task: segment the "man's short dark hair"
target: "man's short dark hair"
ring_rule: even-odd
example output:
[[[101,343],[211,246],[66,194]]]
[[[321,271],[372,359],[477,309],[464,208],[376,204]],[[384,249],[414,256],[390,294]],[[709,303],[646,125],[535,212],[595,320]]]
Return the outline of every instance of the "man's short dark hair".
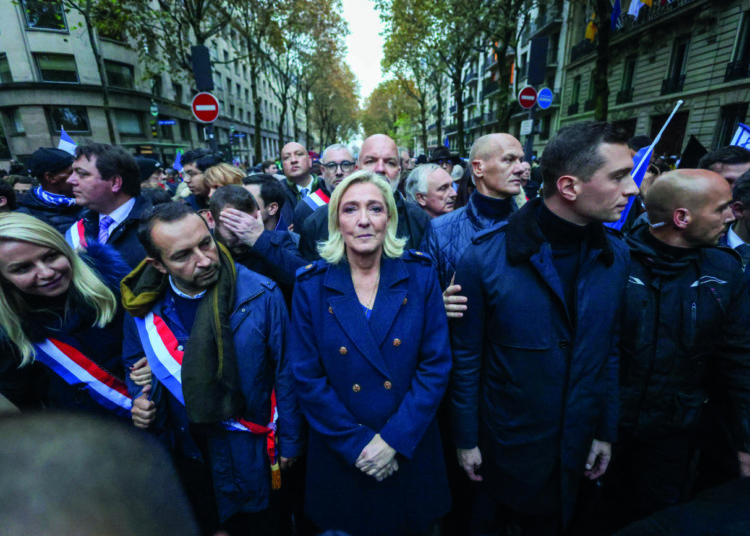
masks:
[[[147,256],[157,260],[161,260],[161,250],[153,243],[152,231],[156,223],[164,222],[169,223],[181,220],[191,214],[198,215],[193,208],[186,204],[174,202],[155,205],[138,226],[138,239],[146,252]]]
[[[17,207],[17,200],[15,191],[11,182],[5,179],[0,179],[0,197],[6,198],[6,203],[4,207],[0,207],[4,210],[15,210]]]
[[[242,179],[243,185],[259,185],[260,189],[260,196],[263,202],[266,207],[272,203],[277,203],[280,211],[283,206],[286,198],[283,186],[278,179],[268,174],[253,174]]]
[[[276,162],[272,160],[266,160],[262,162],[261,166],[261,170],[265,170],[267,168],[272,165],[276,165]]]
[[[740,146],[726,146],[710,152],[703,156],[698,163],[698,167],[702,169],[709,169],[716,164],[724,164],[728,165],[739,164],[744,164],[750,162],[750,150]]]
[[[750,169],[742,174],[739,178],[737,178],[732,187],[732,200],[741,202],[748,208],[750,208]]]
[[[546,146],[542,155],[540,166],[542,171],[544,196],[549,197],[555,191],[557,179],[566,175],[574,176],[584,182],[588,182],[605,161],[604,157],[599,153],[599,149],[602,144],[619,144],[626,145],[628,137],[622,128],[611,123],[590,121],[571,125],[561,128]]]
[[[181,156],[180,163],[183,166],[191,164],[204,157],[212,153],[209,150],[200,148],[198,149],[194,149],[186,152]]]
[[[651,145],[652,141],[650,137],[646,135],[637,135],[630,138],[627,142],[628,147],[632,150],[636,152],[643,148]]]
[[[103,181],[119,175],[122,179],[122,192],[132,197],[137,197],[140,193],[141,188],[140,171],[134,157],[123,148],[102,143],[93,143],[86,145],[79,145],[76,149],[75,157],[77,159],[83,156],[88,160],[95,156],[97,169]]]
[[[241,186],[235,185],[228,185],[217,189],[211,197],[209,202],[209,206],[214,222],[218,222],[221,212],[227,204],[240,211],[250,214],[256,211],[258,207],[256,201],[250,192]]]

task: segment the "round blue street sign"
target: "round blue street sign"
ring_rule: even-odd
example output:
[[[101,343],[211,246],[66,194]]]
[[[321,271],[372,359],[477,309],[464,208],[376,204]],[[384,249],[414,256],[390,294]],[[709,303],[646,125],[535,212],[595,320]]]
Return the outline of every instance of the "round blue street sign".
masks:
[[[550,107],[553,101],[554,96],[552,91],[548,88],[541,88],[538,93],[538,104],[541,109],[546,109]]]

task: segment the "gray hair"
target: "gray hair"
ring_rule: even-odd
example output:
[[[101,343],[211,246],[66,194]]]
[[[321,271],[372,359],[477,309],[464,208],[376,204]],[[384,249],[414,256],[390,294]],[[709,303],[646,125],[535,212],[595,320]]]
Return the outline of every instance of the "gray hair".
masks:
[[[329,151],[336,150],[345,150],[349,152],[354,160],[354,156],[352,151],[346,144],[337,143],[329,146],[325,148],[320,157],[320,161],[324,163],[326,162],[326,156]]]
[[[428,189],[427,178],[435,171],[441,167],[439,165],[432,163],[427,163],[416,167],[412,170],[406,180],[405,188],[405,192],[408,200],[416,203],[416,194],[419,193],[426,194]]]

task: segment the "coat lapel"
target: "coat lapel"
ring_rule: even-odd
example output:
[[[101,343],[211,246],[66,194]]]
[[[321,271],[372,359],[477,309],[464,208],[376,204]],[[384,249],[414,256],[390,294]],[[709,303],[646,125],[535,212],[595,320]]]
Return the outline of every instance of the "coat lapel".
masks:
[[[382,346],[386,336],[391,329],[407,294],[406,285],[400,284],[408,278],[408,273],[403,263],[385,257],[381,266],[380,284],[369,323],[373,336],[378,347]]]
[[[343,263],[336,266],[330,266],[326,275],[325,286],[335,292],[327,298],[328,305],[332,308],[334,317],[348,337],[367,360],[378,370],[387,377],[390,377],[390,372],[373,336],[372,326],[373,319],[368,321],[358,300],[353,285],[348,265]],[[377,297],[375,309],[377,309],[379,297]]]

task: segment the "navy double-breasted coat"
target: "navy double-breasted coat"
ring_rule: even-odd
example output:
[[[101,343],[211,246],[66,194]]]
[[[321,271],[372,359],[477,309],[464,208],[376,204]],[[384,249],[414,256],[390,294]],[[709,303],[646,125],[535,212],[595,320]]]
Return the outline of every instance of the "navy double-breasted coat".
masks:
[[[451,363],[447,321],[434,268],[425,254],[411,251],[399,259],[382,258],[380,285],[369,321],[355,293],[347,262],[333,265],[320,261],[299,270],[293,301],[292,323],[287,344],[302,409],[311,424],[305,509],[312,520],[325,529],[342,529],[353,536],[410,534],[426,530],[432,521],[449,510],[450,500],[435,414],[447,385]],[[397,453],[398,471],[380,483],[354,466],[359,454],[377,432]]]

